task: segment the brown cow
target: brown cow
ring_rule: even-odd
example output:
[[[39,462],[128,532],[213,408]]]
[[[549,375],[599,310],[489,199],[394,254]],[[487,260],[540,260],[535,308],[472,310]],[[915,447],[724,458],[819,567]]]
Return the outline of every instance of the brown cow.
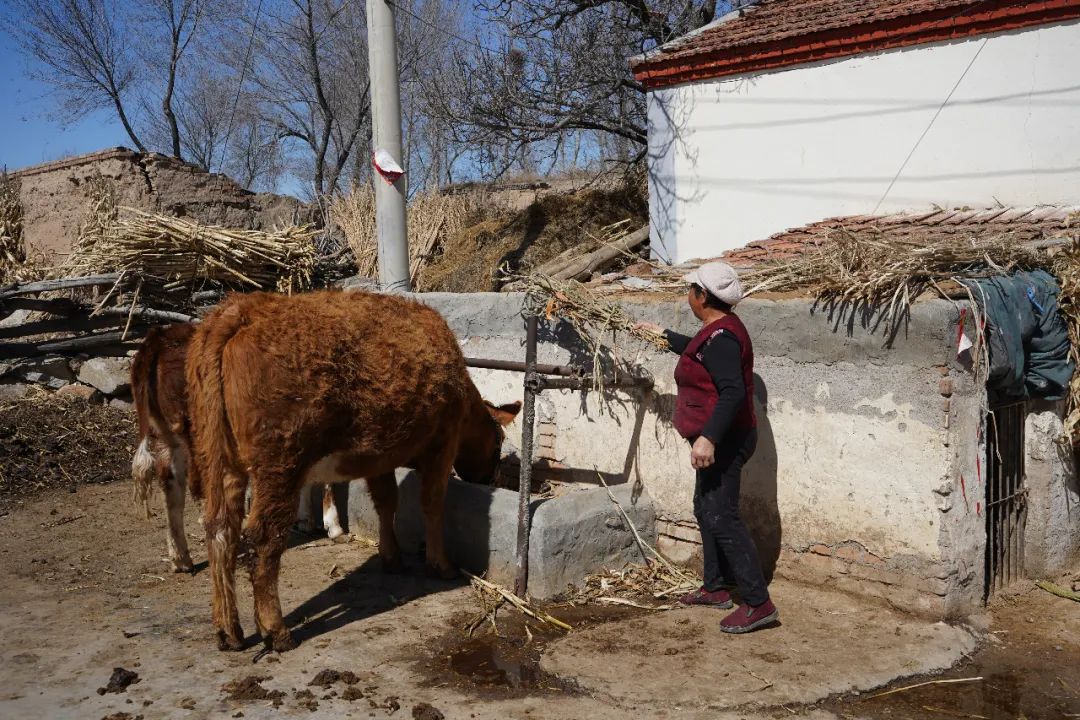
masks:
[[[174,572],[193,572],[193,567],[183,526],[185,492],[189,485],[194,498],[201,499],[202,493],[195,476],[189,477],[189,435],[184,368],[188,345],[196,326],[189,324],[177,324],[161,328],[151,328],[132,362],[131,373],[132,393],[138,419],[138,446],[132,462],[135,501],[144,507],[147,519],[151,516],[150,501],[155,482],[163,494],[168,521],[167,545]],[[333,539],[343,534],[330,486],[324,487],[322,512],[323,524],[329,537]]]
[[[162,328],[151,328],[132,362],[131,372],[132,393],[138,419],[138,445],[132,464],[135,498],[145,508],[146,518],[150,517],[150,499],[155,478],[164,495],[168,521],[168,553],[175,572],[192,572],[193,566],[186,540],[183,521],[186,490],[189,484],[194,498],[202,495],[195,475],[188,479],[188,426],[184,370],[187,347],[195,327],[189,324],[177,324]]]
[[[425,518],[427,563],[446,577],[454,573],[443,548],[442,516],[447,480],[453,468],[466,481],[490,483],[498,466],[504,426],[515,418],[521,403],[498,408],[484,401],[471,381],[458,342],[440,315],[422,304],[396,296],[326,291],[288,297],[263,293],[231,296],[204,319],[191,342],[187,370],[195,458],[205,489],[204,517],[213,585],[213,619],[221,649],[241,649],[243,639],[235,599],[235,561],[240,547],[252,578],[257,627],[267,647],[281,652],[296,646],[282,618],[278,589],[279,562],[304,484],[366,477],[380,520],[380,553],[387,568],[401,563],[392,524],[398,495],[393,472],[398,467],[416,468],[423,478],[422,503]],[[245,520],[242,500],[250,482],[253,503]]]

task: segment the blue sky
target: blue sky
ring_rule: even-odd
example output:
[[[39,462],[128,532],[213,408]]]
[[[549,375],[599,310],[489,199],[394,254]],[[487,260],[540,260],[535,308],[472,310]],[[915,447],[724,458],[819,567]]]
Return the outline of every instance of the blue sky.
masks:
[[[130,144],[120,125],[109,113],[99,112],[69,127],[63,127],[48,87],[29,78],[27,61],[14,41],[8,34],[0,31],[0,97],[5,99],[5,109],[0,114],[0,165],[12,170],[74,154],[89,152],[112,146]]]

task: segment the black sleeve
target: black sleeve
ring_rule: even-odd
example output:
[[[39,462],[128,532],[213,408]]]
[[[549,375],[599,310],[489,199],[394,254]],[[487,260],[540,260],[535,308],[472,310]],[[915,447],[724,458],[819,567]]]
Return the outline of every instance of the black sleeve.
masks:
[[[735,338],[727,334],[720,334],[705,346],[703,353],[703,363],[710,376],[719,395],[719,399],[712,415],[701,433],[715,444],[725,436],[741,405],[745,400],[745,386],[743,378],[741,360],[741,347]]]
[[[673,332],[672,330],[665,330],[663,336],[667,341],[672,352],[681,355],[692,339],[692,337]]]

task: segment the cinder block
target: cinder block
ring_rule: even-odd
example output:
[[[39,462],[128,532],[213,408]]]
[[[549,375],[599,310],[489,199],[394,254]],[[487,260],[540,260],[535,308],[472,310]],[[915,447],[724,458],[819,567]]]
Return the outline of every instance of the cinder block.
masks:
[[[539,600],[564,593],[569,583],[580,583],[588,574],[644,560],[634,537],[603,488],[569,493],[549,500],[534,500],[531,505],[532,520],[529,560],[529,594]],[[477,574],[485,573],[494,582],[512,587],[515,577],[518,495],[511,491],[480,486],[450,479],[444,514],[444,535],[448,558],[457,566]],[[400,546],[405,553],[418,553],[424,542],[424,525],[420,502],[420,477],[414,472],[398,471],[399,499],[395,526]],[[644,493],[634,503],[630,485],[612,487],[612,491],[645,541],[656,546],[656,519],[652,500]],[[351,532],[373,538],[378,537],[378,519],[364,481],[351,483],[348,515]]]

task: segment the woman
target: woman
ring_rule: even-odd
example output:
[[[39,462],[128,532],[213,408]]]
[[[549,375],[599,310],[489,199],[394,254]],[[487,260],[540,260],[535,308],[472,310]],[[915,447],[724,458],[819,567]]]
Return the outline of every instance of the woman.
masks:
[[[720,621],[723,632],[744,633],[775,623],[780,614],[771,601],[754,542],[739,514],[740,472],[756,449],[757,433],[753,402],[753,348],[748,332],[732,308],[742,299],[742,288],[735,270],[724,262],[707,263],[684,278],[690,285],[688,301],[695,316],[702,322],[702,329],[692,338],[643,322],[635,327],[663,333],[673,351],[681,355],[674,374],[678,391],[674,421],[676,429],[691,443],[691,463],[697,472],[693,509],[702,535],[704,562],[704,586],[680,599],[683,604],[733,608],[729,589],[738,588],[744,604]]]

